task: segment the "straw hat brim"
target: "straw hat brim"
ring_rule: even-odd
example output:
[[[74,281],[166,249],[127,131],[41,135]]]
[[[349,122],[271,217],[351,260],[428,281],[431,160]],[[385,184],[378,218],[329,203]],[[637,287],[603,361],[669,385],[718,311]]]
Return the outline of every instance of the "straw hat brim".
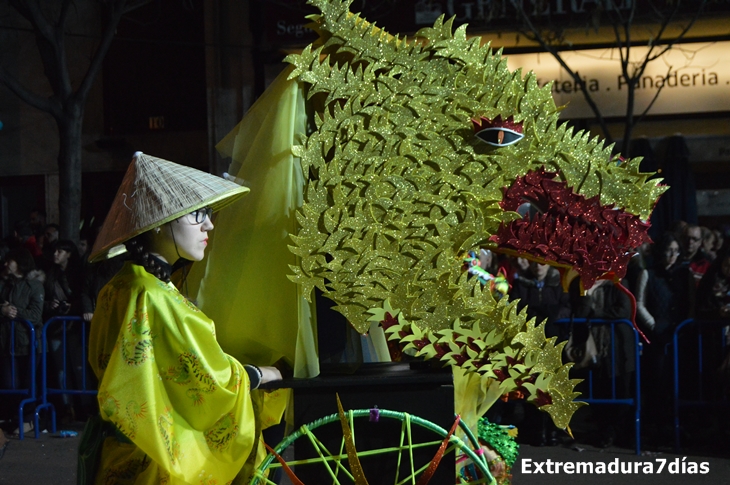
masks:
[[[206,200],[185,210],[180,211],[160,220],[158,222],[150,224],[124,236],[120,237],[105,245],[104,247],[94,251],[90,256],[89,261],[96,262],[118,256],[126,252],[125,242],[143,233],[165,224],[197,210],[202,208],[209,207],[216,212],[231,204],[250,191],[248,187],[241,186],[237,189],[232,190],[217,197],[211,200]]]
[[[249,192],[248,188],[225,179],[203,171],[139,152],[136,152],[120,186],[95,243],[89,260],[93,262],[118,255],[126,251],[123,243],[150,230],[170,222],[198,209],[209,207],[215,212],[227,206]]]

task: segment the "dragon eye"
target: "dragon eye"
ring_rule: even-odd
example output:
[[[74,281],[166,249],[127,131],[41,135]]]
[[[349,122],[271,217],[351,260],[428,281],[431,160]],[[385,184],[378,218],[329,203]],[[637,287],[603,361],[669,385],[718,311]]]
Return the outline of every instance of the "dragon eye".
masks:
[[[521,133],[507,128],[497,127],[490,127],[476,133],[477,137],[486,143],[490,145],[499,147],[506,146],[516,143],[525,136]]]

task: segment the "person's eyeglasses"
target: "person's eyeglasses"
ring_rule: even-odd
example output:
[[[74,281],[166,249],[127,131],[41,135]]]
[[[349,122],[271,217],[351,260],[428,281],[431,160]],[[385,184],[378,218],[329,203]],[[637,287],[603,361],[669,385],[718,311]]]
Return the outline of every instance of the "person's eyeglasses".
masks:
[[[212,208],[208,207],[205,207],[192,212],[188,214],[191,224],[194,219],[194,224],[201,224],[211,217],[212,213]]]

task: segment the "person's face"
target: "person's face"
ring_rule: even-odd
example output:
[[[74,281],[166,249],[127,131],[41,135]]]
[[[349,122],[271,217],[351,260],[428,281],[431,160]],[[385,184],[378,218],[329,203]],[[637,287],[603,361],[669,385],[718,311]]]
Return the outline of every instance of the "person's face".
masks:
[[[517,257],[516,260],[516,264],[520,269],[524,271],[528,269],[530,265],[530,261],[526,259],[521,257]]]
[[[544,264],[540,264],[535,262],[531,262],[530,267],[532,272],[538,280],[543,280],[546,276],[549,270],[550,265]]]
[[[709,232],[703,239],[702,244],[703,250],[708,253],[712,252],[714,250],[715,242],[715,234],[711,232]]]
[[[78,245],[79,254],[83,255],[86,254],[89,248],[88,245],[88,241],[85,239],[80,239]]]
[[[19,271],[17,263],[13,259],[9,260],[5,263],[5,271],[6,275],[11,275],[21,279],[22,275]]]
[[[63,249],[56,249],[53,256],[55,264],[65,267],[70,259],[71,253]]]
[[[717,231],[714,232],[715,236],[715,244],[713,248],[716,251],[718,251],[723,247],[724,239],[721,232]]]
[[[208,213],[203,209],[186,215],[163,226],[160,232],[160,254],[172,264],[179,257],[194,261],[201,261],[204,257],[205,250],[208,243],[208,234],[214,227]]]
[[[663,256],[664,263],[666,268],[673,266],[676,262],[678,258],[680,251],[679,244],[675,241],[671,241],[668,246],[664,249]]]
[[[647,242],[644,242],[637,248],[637,252],[641,254],[643,257],[647,257],[651,252],[651,243]]]
[[[687,230],[684,243],[688,255],[693,255],[697,252],[700,247],[702,242],[702,238],[701,231],[699,227],[695,227]]]
[[[58,238],[58,231],[54,228],[50,227],[52,228],[47,228],[44,233],[45,240],[48,242],[53,242],[57,240]]]
[[[43,217],[39,212],[34,211],[30,213],[30,225],[37,228],[42,226],[45,222],[44,218]]]

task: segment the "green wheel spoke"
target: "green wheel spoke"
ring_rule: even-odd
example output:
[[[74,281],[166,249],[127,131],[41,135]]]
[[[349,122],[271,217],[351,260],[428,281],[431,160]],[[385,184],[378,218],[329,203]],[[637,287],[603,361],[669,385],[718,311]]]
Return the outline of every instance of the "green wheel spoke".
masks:
[[[307,428],[306,434],[309,438],[315,449],[319,455],[319,462],[323,463],[330,475],[336,483],[339,483],[337,476],[333,471],[321,450],[326,451],[329,457],[333,457],[325,445],[319,441],[309,428]],[[350,473],[342,464],[338,459],[335,462],[337,471],[341,469],[350,479],[354,481],[354,477]]]

